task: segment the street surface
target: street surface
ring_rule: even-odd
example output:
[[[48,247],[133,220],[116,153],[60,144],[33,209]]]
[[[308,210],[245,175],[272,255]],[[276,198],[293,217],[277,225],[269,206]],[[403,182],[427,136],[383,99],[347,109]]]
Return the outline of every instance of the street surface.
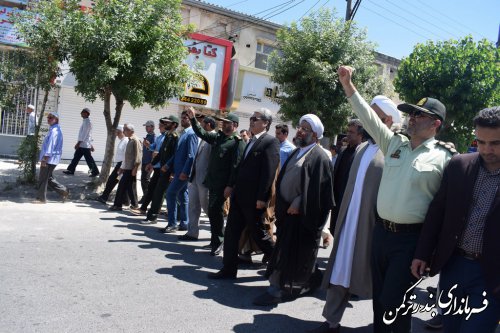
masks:
[[[291,302],[283,303],[275,307],[263,308],[252,305],[253,298],[265,291],[268,284],[262,276],[264,270],[256,264],[240,270],[236,281],[215,281],[207,279],[206,274],[221,268],[222,257],[212,257],[200,247],[209,243],[209,225],[205,216],[202,224],[201,241],[179,243],[176,235],[165,235],[157,232],[158,227],[166,226],[164,220],[153,226],[140,225],[141,218],[127,212],[108,212],[103,204],[89,200],[83,200],[79,193],[84,183],[89,181],[86,165],[80,164],[74,177],[61,174],[68,164],[60,164],[55,171],[56,179],[70,188],[72,201],[63,204],[55,193],[48,193],[49,204],[37,205],[29,203],[35,190],[18,186],[13,182],[17,174],[15,160],[0,159],[0,311],[0,332],[240,332],[304,332],[317,326],[323,321],[321,314],[325,297],[324,291],[319,291]],[[342,332],[372,332],[371,300],[352,300],[344,316]],[[430,318],[430,313],[418,313],[413,320],[414,332],[426,332],[423,322]],[[427,300],[426,286],[435,285],[437,278],[424,280],[417,288],[418,300]],[[319,258],[320,267],[325,268],[330,249],[320,249]],[[261,256],[254,256],[254,262],[260,262]]]

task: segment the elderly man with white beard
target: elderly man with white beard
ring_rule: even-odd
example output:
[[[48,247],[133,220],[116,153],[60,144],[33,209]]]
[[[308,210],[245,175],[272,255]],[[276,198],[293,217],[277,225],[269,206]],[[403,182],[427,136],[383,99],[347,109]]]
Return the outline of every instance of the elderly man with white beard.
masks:
[[[273,305],[281,302],[283,298],[294,298],[318,287],[321,281],[321,274],[317,268],[316,262],[321,233],[328,218],[329,211],[334,207],[332,176],[332,167],[329,159],[317,141],[323,137],[324,128],[319,118],[313,114],[308,114],[301,117],[297,130],[296,141],[298,147],[286,161],[278,176],[276,187],[276,207],[277,243],[266,273],[269,277],[270,285],[267,292],[254,299],[253,304],[262,306]]]

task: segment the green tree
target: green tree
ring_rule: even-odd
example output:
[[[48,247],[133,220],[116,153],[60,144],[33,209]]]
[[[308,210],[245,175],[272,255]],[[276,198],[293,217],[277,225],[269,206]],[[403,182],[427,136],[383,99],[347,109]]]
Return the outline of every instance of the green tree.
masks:
[[[402,60],[395,83],[395,87],[401,98],[411,103],[415,103],[423,97],[434,97],[443,102],[447,109],[447,115],[444,127],[437,137],[442,140],[454,142],[459,151],[465,151],[473,138],[473,132],[472,119],[479,110],[489,106],[500,105],[500,89],[499,85],[500,69],[499,49],[487,40],[476,42],[468,35],[460,40],[452,40],[434,43],[417,44],[411,54]]]
[[[383,93],[383,82],[377,74],[377,69],[374,63],[374,45],[366,40],[366,31],[358,29],[354,21],[346,22],[342,19],[338,18],[328,10],[322,10],[303,19],[300,25],[295,22],[289,27],[279,30],[277,34],[277,48],[281,51],[272,53],[269,65],[272,77],[272,81],[280,85],[283,95],[278,101],[280,105],[280,113],[285,120],[290,120],[297,124],[300,117],[306,113],[313,113],[319,116],[323,122],[328,135],[334,135],[344,130],[348,118],[352,113],[341,87],[338,83],[336,71],[340,65],[348,64],[356,69],[356,84],[359,90],[365,97],[369,98],[377,94]]]
[[[23,33],[37,35],[42,33],[52,25],[46,14],[48,10],[58,11],[61,16],[65,18],[63,28],[65,35],[62,40],[68,40],[69,65],[70,71],[77,79],[76,91],[89,101],[94,101],[99,98],[105,102],[103,112],[107,129],[107,138],[104,159],[99,180],[102,184],[107,179],[113,158],[115,137],[114,131],[119,123],[124,104],[127,100],[133,108],[138,107],[146,103],[154,107],[160,107],[166,105],[169,99],[180,95],[189,79],[192,71],[182,63],[188,53],[182,42],[191,27],[182,26],[182,18],[180,14],[180,0],[97,0],[91,9],[82,9],[78,0],[68,0],[59,2],[35,2],[28,12],[38,17],[37,23],[30,26],[29,20],[24,20],[19,23],[23,28]],[[114,113],[111,106],[112,96],[115,102]],[[30,47],[29,39],[25,39]]]
[[[47,23],[41,30],[36,23],[41,18],[33,11],[24,11],[13,17],[12,20],[19,30],[19,34],[29,46],[29,48],[21,47],[5,51],[0,70],[3,79],[0,84],[0,103],[7,111],[15,108],[14,101],[19,93],[28,89],[34,89],[43,92],[43,100],[37,111],[39,115],[34,136],[28,136],[21,143],[18,152],[22,174],[21,180],[30,183],[34,183],[36,179],[36,165],[38,158],[41,126],[49,95],[54,86],[55,78],[61,74],[60,64],[67,60],[68,53],[64,29],[66,18],[56,5],[61,3],[57,1],[52,3],[43,1],[32,4],[38,8],[38,12],[44,12],[44,19]]]

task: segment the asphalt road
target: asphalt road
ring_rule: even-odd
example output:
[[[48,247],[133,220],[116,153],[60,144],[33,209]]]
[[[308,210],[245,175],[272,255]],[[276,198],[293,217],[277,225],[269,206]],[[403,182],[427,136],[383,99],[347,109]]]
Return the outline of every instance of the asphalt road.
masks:
[[[29,202],[33,190],[17,186],[12,181],[16,171],[14,162],[0,159],[0,332],[253,332],[304,332],[317,326],[323,321],[321,314],[325,297],[323,290],[271,308],[252,306],[252,299],[263,292],[268,284],[262,276],[264,270],[256,264],[240,270],[236,281],[214,281],[206,278],[207,273],[221,268],[221,257],[213,257],[200,248],[209,242],[209,226],[205,218],[202,224],[201,240],[197,242],[183,243],[177,241],[177,235],[165,235],[157,232],[157,228],[165,225],[164,220],[155,226],[145,226],[138,223],[141,219],[126,212],[107,212],[105,205],[85,199],[74,193],[72,202],[61,203],[55,194],[49,195],[49,204],[36,205]],[[352,300],[342,322],[345,332],[372,332],[371,300]],[[72,185],[87,182],[86,167],[80,165],[76,176],[62,176],[65,165],[61,165],[55,170],[59,182]],[[427,332],[423,327],[424,320],[430,319],[430,313],[418,313],[413,320],[414,332]],[[437,279],[427,279],[417,288],[419,299],[426,299],[425,286],[436,284]],[[331,249],[320,249],[318,262],[324,268]],[[253,258],[259,262],[260,255]]]

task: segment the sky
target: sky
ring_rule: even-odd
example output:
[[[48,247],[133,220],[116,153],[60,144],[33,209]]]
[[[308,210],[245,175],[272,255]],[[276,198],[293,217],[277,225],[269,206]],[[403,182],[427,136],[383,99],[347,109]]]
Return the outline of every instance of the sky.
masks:
[[[366,0],[362,0],[354,19],[360,28],[366,28],[368,39],[377,44],[376,51],[400,59],[410,54],[417,43],[424,43],[429,40],[440,41],[460,38],[470,34],[476,41],[485,38],[495,43],[498,39],[500,19],[500,0]],[[338,16],[344,18],[346,10],[346,0],[205,0],[205,2],[221,6],[239,12],[255,16],[276,23],[286,25],[323,7],[336,10]],[[352,0],[353,7],[356,0]]]

